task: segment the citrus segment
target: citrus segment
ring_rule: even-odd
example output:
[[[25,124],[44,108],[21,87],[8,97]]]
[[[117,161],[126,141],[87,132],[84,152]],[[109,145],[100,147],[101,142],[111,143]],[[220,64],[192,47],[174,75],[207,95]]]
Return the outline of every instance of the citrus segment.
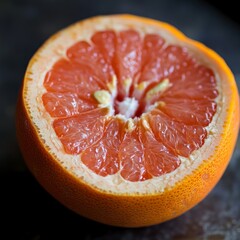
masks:
[[[89,98],[84,99],[83,97],[81,98],[75,93],[66,93],[46,92],[42,97],[43,103],[45,107],[49,114],[53,117],[65,117],[79,114],[79,113],[93,109],[97,107],[97,103],[93,99]]]
[[[147,172],[146,166],[145,168],[146,162],[144,156],[144,146],[139,137],[139,126],[137,125],[134,130],[130,131],[126,133],[122,142],[120,146],[119,153],[119,157],[121,160],[122,169],[121,170],[121,176],[125,179],[132,182],[137,181],[144,181],[153,177]]]
[[[67,56],[72,62],[80,64],[82,69],[89,68],[91,69],[91,75],[95,76],[101,81],[104,83],[110,82],[111,80],[112,71],[113,71],[111,67],[106,61],[104,57],[96,46],[85,41],[80,41],[73,46],[67,50]]]
[[[84,112],[76,116],[65,118],[60,118],[53,121],[53,126],[57,135],[61,141],[63,145],[66,152],[72,154],[79,154],[88,147],[92,145],[99,140],[102,136],[104,131],[104,127],[105,121],[104,117],[108,112],[107,107],[102,109],[97,109],[90,111]]]
[[[194,61],[189,55],[187,50],[183,48],[178,46],[168,45],[165,44],[160,48],[160,50],[158,46],[156,50],[154,44],[151,50],[151,52],[147,52],[147,54],[151,55],[148,57],[151,59],[145,66],[144,64],[144,69],[142,77],[143,78],[139,80],[146,81],[157,82],[162,79],[165,78],[172,78],[176,77],[180,79],[182,74],[186,71],[189,66],[192,67],[194,63]]]
[[[115,54],[117,41],[117,37],[115,32],[111,30],[107,30],[109,31],[100,31],[95,33],[91,38],[91,40],[94,44],[99,50],[103,56],[106,61],[107,61],[109,65],[113,65],[113,62]]]
[[[162,76],[163,75],[159,74],[157,68],[159,68],[160,60],[161,53],[163,50],[164,39],[158,35],[154,34],[146,34],[143,41],[142,49],[142,53],[141,66],[140,73],[136,78],[132,95],[133,96],[140,101],[142,96],[145,91],[147,86],[153,82],[157,82],[161,80]]]
[[[169,88],[167,92],[166,90],[165,96],[180,98],[203,99],[209,100],[210,99],[215,99],[218,95],[218,91],[216,88],[216,79],[212,70],[202,65],[198,64],[195,63],[185,71],[181,73],[181,72],[176,71],[178,75],[173,76],[169,76],[170,80],[173,84],[171,89]]]
[[[141,125],[140,139],[142,143],[144,146],[144,156],[146,164],[145,167],[148,173],[152,176],[157,177],[167,173],[169,173],[173,171],[180,166],[181,162],[180,160],[173,151],[172,151],[165,145],[165,141],[161,141],[157,140],[152,131],[147,127],[147,129],[142,126]]]
[[[64,59],[60,59],[59,61],[55,63],[51,70],[48,71],[45,77],[44,86],[48,91],[53,92],[63,93],[65,92],[76,93],[81,96],[90,97],[90,92],[92,92],[106,87],[104,80],[98,78],[91,67],[80,64]]]
[[[168,97],[169,98],[163,97],[161,98],[160,98],[162,104],[159,104],[157,108],[159,109],[166,114],[172,119],[182,122],[188,125],[198,125],[206,127],[210,124],[215,113],[217,108],[217,106],[216,102],[210,100],[206,101],[202,99],[196,99],[198,100],[193,99]]]
[[[135,129],[126,133],[119,150],[119,156],[121,160],[122,167],[121,172],[121,176],[125,179],[129,181],[143,181],[174,171],[180,165],[180,161],[173,152],[168,149],[161,140],[156,139],[153,133],[150,129],[146,120],[137,121]],[[144,121],[146,125],[148,126],[144,126]]]
[[[165,40],[160,36],[156,34],[147,34],[144,38],[143,44],[142,57],[142,64],[141,71],[142,73],[139,82],[144,81],[148,81],[149,79],[158,81],[159,78],[154,78],[154,75],[149,77],[145,76],[145,73],[154,73],[156,68],[157,63],[162,52],[164,48],[163,46],[165,42]]]
[[[140,37],[139,33],[133,30],[127,30],[119,32],[117,37],[116,52],[114,60],[114,67],[118,81],[118,100],[122,100],[129,95],[131,85],[133,84],[135,77],[139,71],[141,65],[142,45],[142,41]]]
[[[89,147],[84,151],[82,152],[81,157],[81,161],[90,169],[101,176],[105,176],[114,174],[118,172],[120,168],[120,160],[118,157],[119,151],[119,147],[121,143],[121,134],[123,127],[123,123],[119,120],[115,119],[111,119],[106,125],[102,138],[97,142],[93,145]]]
[[[173,119],[162,112],[156,109],[150,113],[149,120],[150,125],[153,132],[154,132],[157,139],[162,142],[177,155],[187,157],[195,150],[199,149],[204,143],[205,138],[207,137],[207,133],[206,129],[201,126],[195,125],[188,125],[177,120]]]

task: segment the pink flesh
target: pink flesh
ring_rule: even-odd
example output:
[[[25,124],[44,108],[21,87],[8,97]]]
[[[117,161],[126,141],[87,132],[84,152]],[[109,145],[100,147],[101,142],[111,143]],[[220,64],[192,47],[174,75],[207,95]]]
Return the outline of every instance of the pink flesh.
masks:
[[[44,86],[47,92],[42,97],[43,103],[47,112],[54,118],[53,127],[63,146],[65,152],[69,154],[80,154],[82,163],[97,174],[104,177],[119,172],[122,177],[129,181],[144,181],[173,171],[179,167],[181,163],[179,156],[189,157],[192,152],[202,147],[208,134],[205,128],[210,124],[217,109],[215,99],[218,95],[215,76],[212,70],[198,62],[194,57],[190,55],[187,49],[173,45],[167,45],[161,36],[154,34],[146,34],[143,39],[138,32],[132,29],[124,31],[116,32],[109,30],[94,33],[90,42],[82,41],[78,42],[69,48],[66,53],[67,59],[59,59],[45,76]],[[106,117],[109,113],[107,109],[99,107],[97,100],[92,95],[99,90],[108,90],[108,86],[115,74],[117,81],[117,94],[114,99],[115,114],[119,112],[118,103],[128,98],[134,98],[140,102],[134,119],[135,127],[132,131],[127,130],[126,123],[114,116]],[[150,99],[146,100],[147,92],[166,79],[170,82],[167,89],[157,92]],[[148,106],[157,102],[155,108],[146,114],[145,120],[151,128],[145,128],[141,115]],[[145,83],[145,89],[137,88],[140,83]]]

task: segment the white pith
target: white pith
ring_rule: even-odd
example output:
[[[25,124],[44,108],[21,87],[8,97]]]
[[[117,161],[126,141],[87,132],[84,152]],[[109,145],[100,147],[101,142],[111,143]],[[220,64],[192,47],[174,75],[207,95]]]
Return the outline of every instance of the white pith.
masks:
[[[124,101],[118,103],[118,107],[119,111],[120,114],[125,116],[127,118],[132,118],[134,115],[139,105],[138,101],[134,98],[130,98],[128,97],[124,99]]]
[[[25,78],[24,90],[26,98],[24,99],[28,112],[41,139],[42,143],[61,165],[69,170],[73,175],[92,186],[104,191],[119,194],[144,194],[161,192],[169,188],[188,175],[213,153],[215,148],[218,144],[226,113],[226,104],[231,96],[231,88],[224,80],[223,71],[218,70],[218,64],[205,55],[205,53],[199,51],[195,46],[180,40],[173,36],[164,26],[160,28],[153,23],[143,24],[140,21],[124,19],[120,17],[108,17],[101,17],[95,18],[73,25],[57,34],[40,49],[27,71]],[[66,50],[76,42],[82,40],[90,41],[91,36],[97,31],[112,29],[116,31],[124,30],[133,28],[143,35],[149,33],[156,33],[160,35],[169,43],[188,47],[190,53],[194,55],[198,60],[212,69],[215,73],[219,95],[216,99],[217,105],[217,111],[207,129],[208,135],[204,145],[200,149],[193,152],[189,158],[178,157],[181,159],[181,165],[173,172],[141,182],[133,182],[127,181],[120,176],[120,172],[114,175],[110,175],[106,177],[101,177],[93,172],[81,162],[79,155],[70,155],[65,153],[62,144],[56,135],[52,125],[53,119],[46,111],[42,101],[42,95],[47,91],[43,86],[44,78],[47,72],[58,59],[66,56]],[[129,112],[130,116],[137,103],[130,99],[132,106]],[[226,95],[222,96],[222,90],[224,87]],[[121,106],[125,111],[126,104]]]

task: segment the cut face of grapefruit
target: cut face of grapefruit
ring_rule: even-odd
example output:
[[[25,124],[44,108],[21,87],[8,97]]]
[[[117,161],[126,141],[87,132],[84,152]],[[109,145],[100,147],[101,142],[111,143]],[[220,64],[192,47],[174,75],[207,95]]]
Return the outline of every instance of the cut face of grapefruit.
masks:
[[[94,18],[80,22],[62,31],[53,37],[35,54],[28,67],[25,77],[18,107],[17,124],[19,143],[28,166],[40,183],[55,197],[69,208],[87,217],[105,223],[120,226],[145,226],[165,221],[179,215],[199,202],[214,186],[221,176],[231,156],[236,140],[239,124],[239,112],[238,93],[232,73],[221,58],[215,53],[201,44],[189,39],[174,28],[164,23],[138,17],[125,15],[117,15]]]
[[[46,110],[53,119],[52,127],[61,142],[65,153],[79,155],[79,161],[99,175],[104,176],[120,174],[120,178],[129,181],[143,181],[169,173],[177,169],[181,163],[180,157],[189,157],[191,153],[200,148],[203,144],[208,135],[205,128],[211,123],[217,109],[216,99],[218,95],[216,78],[211,68],[205,66],[194,56],[185,47],[166,42],[160,35],[151,33],[145,34],[133,29],[116,31],[112,30],[97,31],[92,35],[89,41],[82,40],[67,48],[65,57],[59,59],[46,74],[43,84],[46,90],[42,97],[43,104]],[[100,112],[103,106],[108,107],[111,113],[103,115]],[[131,127],[123,127],[127,122],[131,122]],[[107,124],[108,120],[112,123],[111,127]]]

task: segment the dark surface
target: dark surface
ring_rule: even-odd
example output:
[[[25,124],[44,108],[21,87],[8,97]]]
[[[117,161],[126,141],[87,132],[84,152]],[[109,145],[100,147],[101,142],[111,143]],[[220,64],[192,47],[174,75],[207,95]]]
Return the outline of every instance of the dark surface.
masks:
[[[190,37],[202,42],[216,51],[226,60],[236,77],[239,87],[240,85],[240,73],[239,69],[240,57],[240,24],[230,19],[231,14],[223,12],[203,1],[179,1],[139,0],[133,1],[125,0],[113,1],[109,0],[67,1],[44,0],[30,1],[16,1],[0,0],[0,107],[1,111],[0,124],[0,216],[4,223],[1,227],[1,239],[60,239],[76,239],[93,240],[114,239],[131,240],[136,239],[140,240],[171,239],[226,239],[235,240],[240,239],[240,142],[239,140],[229,166],[222,179],[208,197],[197,206],[177,219],[155,226],[137,229],[125,229],[112,227],[99,224],[81,217],[71,212],[61,205],[44,191],[38,184],[28,171],[25,166],[16,141],[14,120],[17,95],[28,61],[40,45],[51,35],[60,29],[74,22],[94,15],[120,13],[130,13],[158,19],[173,24]],[[7,231],[7,237],[3,237],[2,229]]]

